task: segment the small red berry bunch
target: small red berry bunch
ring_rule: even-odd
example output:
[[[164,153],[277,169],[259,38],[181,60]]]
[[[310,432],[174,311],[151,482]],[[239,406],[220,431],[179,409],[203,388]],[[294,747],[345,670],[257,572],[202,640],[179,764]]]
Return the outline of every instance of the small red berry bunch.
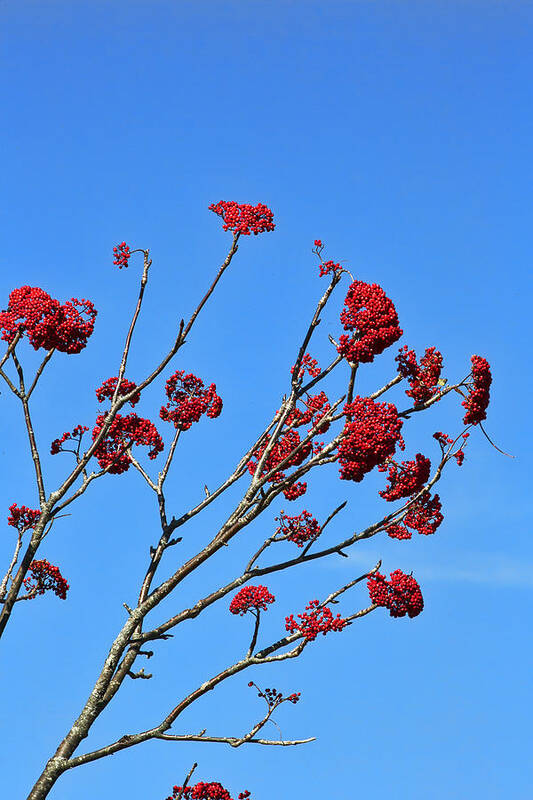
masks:
[[[461,403],[467,409],[463,421],[464,425],[476,425],[486,419],[486,411],[488,407],[490,399],[490,388],[492,381],[490,366],[485,359],[474,354],[471,358],[472,367],[471,374],[472,378],[467,399]]]
[[[9,507],[10,514],[7,519],[8,525],[15,527],[21,534],[34,527],[40,516],[41,512],[40,510],[34,510],[24,506],[18,507],[16,502]]]
[[[447,446],[454,444],[454,440],[445,433],[441,432],[435,432],[432,437],[436,439],[440,446],[442,455],[444,457]],[[470,434],[466,432],[460,435],[463,441],[460,447],[456,452],[451,454],[456,460],[458,466],[463,465],[465,454],[463,449],[467,443]]]
[[[258,697],[265,699],[265,700],[270,711],[284,702],[290,702],[295,704],[300,701],[301,694],[300,692],[294,693],[288,696],[284,696],[274,688],[267,688],[263,690],[252,681],[250,681],[247,687],[255,687],[258,693]]]
[[[90,300],[73,298],[63,304],[38,287],[23,286],[12,291],[9,296],[8,308],[0,313],[0,322],[1,338],[9,343],[13,341],[17,332],[20,331],[27,334],[30,343],[35,350],[42,348],[48,351],[53,349],[70,354],[77,354],[85,347],[94,327],[94,323],[97,313]],[[88,319],[83,318],[84,313]]]
[[[367,473],[394,454],[397,445],[403,450],[404,444],[401,434],[402,422],[394,404],[376,402],[369,398],[357,396],[352,403],[346,404],[344,408],[345,413],[352,418],[344,427],[342,440],[338,449],[339,462],[341,466],[340,479],[360,482]]]
[[[98,402],[101,403],[106,399],[112,399],[118,382],[118,376],[115,376],[108,379],[102,383],[102,385],[95,390]],[[123,396],[136,389],[136,384],[123,377],[120,386],[118,396]],[[129,402],[133,408],[140,400],[140,392],[135,392],[128,402]]]
[[[433,496],[426,489],[420,496],[410,507],[401,524],[398,523],[388,526],[387,531],[389,537],[403,540],[412,538],[412,530],[416,530],[420,535],[432,535],[440,525],[444,518],[441,512],[442,507],[438,493]]]
[[[325,276],[331,273],[338,274],[342,269],[340,263],[334,262],[331,260],[326,261],[321,261],[320,266],[319,277]]]
[[[306,372],[312,377],[316,377],[320,374],[321,370],[318,365],[317,360],[311,357],[309,353],[305,353],[301,361],[299,370],[298,375],[298,379],[303,378]],[[291,374],[294,374],[295,364],[291,369]]]
[[[413,576],[404,574],[402,570],[398,569],[390,573],[390,582],[378,572],[374,573],[367,581],[370,597],[374,604],[388,609],[392,617],[402,617],[407,615],[412,618],[420,614],[424,606],[422,594],[419,585]]]
[[[81,439],[85,432],[89,430],[88,426],[78,425],[70,432],[64,432],[62,436],[52,442],[50,452],[53,455],[65,450],[62,446],[67,440],[76,439],[78,440],[78,450],[81,443]]]
[[[352,336],[342,334],[339,338],[338,352],[351,363],[369,363],[386,348],[395,343],[402,335],[395,306],[379,285],[366,283],[356,280],[350,285],[340,317],[344,330],[353,332]]]
[[[258,613],[261,610],[266,611],[268,604],[272,604],[275,600],[275,596],[268,591],[267,587],[261,585],[257,586],[245,586],[235,595],[230,604],[229,610],[232,614],[239,615],[244,615],[249,611]]]
[[[406,395],[412,398],[415,406],[421,405],[436,395],[439,390],[439,384],[443,363],[442,355],[435,347],[427,348],[419,364],[414,350],[409,350],[407,346],[399,349],[399,354],[395,359],[398,363],[398,372],[403,378],[407,378],[410,388],[405,391]]]
[[[312,450],[311,442],[306,443],[298,452],[290,456],[291,452],[300,444],[301,440],[297,431],[289,430],[273,446],[263,465],[262,475],[266,474],[277,467],[284,459],[288,458],[283,469],[299,465],[308,457]],[[307,487],[306,483],[293,482],[283,492],[286,499],[293,500],[305,493]],[[253,458],[248,464],[248,470],[252,476],[271,438],[267,436],[263,445],[253,453]],[[287,474],[282,470],[277,470],[269,477],[268,482],[279,482],[285,479]]]
[[[140,417],[134,413],[124,416],[116,415],[106,435],[97,447],[94,453],[101,468],[108,468],[109,474],[120,474],[127,471],[132,463],[130,457],[126,451],[133,444],[147,446],[151,448],[148,454],[149,459],[154,459],[164,448],[164,443],[153,423],[149,420]],[[108,412],[97,416],[95,426],[92,432],[92,439],[95,440],[103,427]]]
[[[333,273],[336,275],[342,271],[341,265],[331,260],[323,261],[322,256],[322,252],[325,246],[319,238],[314,241],[314,247],[312,250],[318,257],[320,261],[320,277]]]
[[[412,496],[418,492],[429,479],[431,464],[430,460],[420,453],[417,453],[414,461],[402,461],[400,465],[391,459],[385,464],[378,466],[379,471],[386,471],[388,468],[388,479],[389,485],[387,489],[379,492],[380,496],[390,502],[398,499]]]
[[[335,617],[328,606],[321,606],[318,600],[314,599],[308,604],[304,613],[298,615],[300,622],[296,622],[293,614],[286,617],[285,624],[287,632],[291,633],[300,632],[307,641],[314,641],[319,633],[325,635],[330,631],[341,631],[348,624],[347,620],[343,619],[339,613]]]
[[[29,571],[30,575],[24,579],[23,583],[26,590],[32,600],[35,596],[44,594],[48,590],[52,591],[61,599],[66,599],[68,589],[69,585],[62,575],[58,567],[51,564],[46,560],[40,560],[38,561],[32,561],[29,567]]]
[[[305,398],[301,398],[300,401],[304,407],[303,411],[296,407],[287,415],[285,422],[286,429],[299,427],[309,424],[310,428],[309,432],[318,425],[321,419],[330,411],[331,407],[326,394],[323,391],[316,395],[307,394]],[[314,433],[324,433],[330,428],[330,423],[326,420]]]
[[[216,387],[214,383],[206,388],[202,380],[191,373],[187,374],[182,370],[176,372],[167,380],[165,389],[168,399],[166,406],[161,407],[160,418],[164,421],[170,421],[174,423],[175,427],[184,430],[188,430],[194,422],[198,422],[204,413],[211,418],[219,417],[223,406],[222,399],[216,394]]]
[[[299,547],[303,547],[306,543],[311,542],[317,539],[321,532],[319,523],[307,510],[303,510],[300,515],[294,516],[288,516],[281,510],[280,516],[275,518],[279,523],[279,526],[274,534],[287,540],[293,542]]]
[[[166,798],[166,800],[174,800],[179,797],[185,800],[233,800],[228,791],[218,782],[200,782],[192,786],[183,787],[181,786],[174,786],[172,795]],[[250,800],[251,796],[247,790],[238,794],[238,800]]]
[[[118,246],[113,247],[113,251],[114,257],[113,264],[119,266],[119,270],[123,267],[128,267],[128,263],[131,256],[131,251],[128,245],[123,240]]]
[[[297,499],[305,494],[307,490],[307,482],[299,482],[295,481],[286,488],[283,492],[285,499],[292,501]]]
[[[273,231],[275,227],[273,220],[273,212],[266,205],[259,203],[255,206],[247,204],[239,204],[233,201],[220,201],[219,203],[210,205],[208,210],[212,211],[223,219],[223,230],[230,230],[237,234],[248,235],[252,233],[256,235],[263,232]]]

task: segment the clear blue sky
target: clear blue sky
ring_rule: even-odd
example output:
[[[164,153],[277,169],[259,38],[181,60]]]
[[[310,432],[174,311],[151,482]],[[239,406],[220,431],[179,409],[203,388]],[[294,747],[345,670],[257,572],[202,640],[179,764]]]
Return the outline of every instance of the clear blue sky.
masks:
[[[465,375],[473,352],[488,358],[495,378],[486,429],[515,460],[499,455],[476,430],[463,468],[451,467],[439,487],[446,519],[436,535],[405,542],[375,537],[344,558],[267,581],[278,600],[266,616],[265,641],[279,633],[285,616],[384,559],[384,569],[412,570],[421,583],[427,607],[416,620],[395,620],[379,611],[345,631],[314,642],[299,661],[253,674],[262,684],[302,693],[302,703],[282,708],[277,718],[285,737],[320,737],[304,749],[147,744],[66,774],[51,795],[56,800],[115,798],[162,800],[198,759],[198,779],[217,779],[235,792],[249,787],[255,800],[374,797],[398,800],[525,800],[531,796],[530,626],[533,558],[530,540],[529,426],[531,310],[532,4],[506,1],[240,2],[4,0],[0,7],[2,38],[2,232],[0,308],[15,285],[40,286],[59,298],[89,297],[99,310],[94,337],[80,356],[55,356],[34,399],[34,414],[49,490],[60,481],[70,456],[47,456],[50,440],[97,413],[94,388],[117,371],[120,349],[137,290],[138,267],[120,271],[112,266],[112,246],[120,240],[152,249],[154,266],[127,376],[139,380],[168,347],[180,318],[190,313],[230,243],[207,206],[221,199],[267,204],[276,212],[276,232],[243,240],[238,256],[175,365],[216,383],[225,404],[221,419],[204,421],[186,435],[168,487],[170,513],[180,514],[220,480],[280,401],[303,329],[322,287],[310,249],[316,236],[361,279],[381,284],[396,304],[407,344],[420,350],[433,344],[443,352],[450,381]],[[17,606],[2,658],[2,778],[5,797],[22,798],[84,701],[135,591],[157,531],[154,499],[134,471],[93,485],[68,518],[58,521],[42,555],[59,565],[72,585],[67,603],[50,596]],[[131,681],[87,741],[87,750],[156,723],[171,703],[241,652],[248,634],[246,620],[230,617],[225,604],[155,648],[151,681]],[[332,466],[291,509],[309,508],[322,520],[337,501],[350,501],[328,535],[339,536],[363,527],[384,511],[379,473],[360,486],[339,481]],[[37,503],[18,406],[2,387],[0,508]],[[244,675],[190,711],[179,730],[234,735],[245,731],[260,709]],[[432,431],[458,431],[462,414],[458,400],[451,397],[406,429],[408,452],[436,456]],[[168,569],[207,538],[230,506],[221,502],[168,555]],[[189,584],[165,610],[178,610],[236,567],[223,559]],[[359,391],[368,392],[393,375],[395,347],[360,372]],[[232,556],[239,564],[271,528],[280,504],[241,540]],[[334,309],[325,316],[314,353],[324,361],[330,352],[326,334],[340,332]],[[163,391],[161,381],[145,397],[138,412],[156,419]],[[364,586],[338,608],[348,614],[368,602]],[[0,556],[6,562],[14,533],[6,525]],[[26,345],[25,364],[36,363]]]

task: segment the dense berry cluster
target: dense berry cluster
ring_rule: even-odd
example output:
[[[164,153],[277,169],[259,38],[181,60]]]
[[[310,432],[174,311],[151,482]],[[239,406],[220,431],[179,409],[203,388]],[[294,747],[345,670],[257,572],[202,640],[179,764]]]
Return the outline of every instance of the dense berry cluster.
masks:
[[[319,536],[321,532],[319,523],[307,510],[303,510],[300,515],[294,516],[288,516],[282,510],[276,520],[280,523],[276,531],[276,536],[282,536],[289,541],[294,542],[298,547],[302,547],[307,543],[315,540]]]
[[[320,374],[321,370],[318,365],[317,360],[311,357],[309,353],[305,353],[301,361],[298,376],[299,379],[304,377],[306,370],[311,377],[316,377]],[[295,364],[291,369],[291,374],[294,374]]]
[[[224,219],[223,229],[232,231],[239,234],[248,235],[252,233],[256,235],[260,233],[274,230],[273,213],[266,205],[259,203],[255,206],[247,204],[239,204],[233,201],[220,201],[219,203],[210,205],[209,209]]]
[[[321,261],[319,266],[320,270],[319,275],[320,277],[325,276],[331,273],[337,274],[342,268],[340,264],[332,261],[332,260],[325,261],[327,262]]]
[[[108,468],[109,474],[120,474],[128,470],[131,464],[131,459],[126,451],[131,444],[149,446],[148,458],[153,459],[164,449],[164,443],[156,428],[151,421],[140,417],[134,413],[124,416],[116,415],[106,435],[97,447],[94,453],[101,468]],[[92,432],[92,439],[95,440],[103,427],[108,412],[97,416],[96,424]]]
[[[304,406],[305,410],[302,410],[296,407],[289,413],[285,421],[286,428],[295,428],[309,424],[311,430],[318,425],[320,421],[331,409],[328,399],[323,391],[316,395],[307,395],[305,399],[300,400]],[[324,433],[330,428],[330,423],[326,420],[314,433]]]
[[[413,529],[423,535],[429,535],[433,534],[443,521],[442,507],[438,493],[432,497],[429,491],[425,491],[410,507],[406,515],[403,520],[403,524],[396,524],[390,525],[387,529],[388,537],[399,539],[411,539]]]
[[[102,403],[106,399],[112,399],[118,382],[118,376],[115,376],[104,381],[101,386],[96,389],[96,395],[98,402]],[[120,386],[118,396],[124,396],[136,388],[136,384],[128,379],[122,378]],[[140,392],[136,392],[130,399],[129,402],[133,408],[140,400]]]
[[[397,408],[392,404],[376,402],[370,399],[357,396],[352,403],[345,405],[344,412],[353,419],[345,424],[342,441],[338,449],[341,479],[360,482],[367,473],[394,454],[396,445],[404,447],[403,439],[401,435],[402,421],[398,416]]]
[[[200,782],[195,785],[186,787],[178,786],[174,786],[172,795],[166,798],[166,800],[174,800],[179,797],[185,800],[233,800],[228,791],[218,782]],[[251,800],[250,792],[247,790],[238,794],[238,800]]]
[[[376,284],[369,284],[356,280],[350,286],[345,301],[345,307],[341,313],[340,318],[345,330],[354,332],[351,338],[345,334],[340,336],[339,341],[338,352],[351,363],[368,363],[373,361],[375,355],[379,355],[388,347],[398,340],[402,334],[399,324],[397,313],[393,303],[385,294],[382,288]]]
[[[95,318],[97,313],[90,300],[73,298],[63,304],[38,287],[23,286],[12,291],[9,296],[8,308],[0,313],[0,322],[1,338],[11,344],[18,330],[27,334],[30,343],[35,350],[41,348],[48,350],[54,349],[71,354],[79,353],[87,344],[87,340],[93,331]],[[87,315],[87,320],[81,315]]]
[[[275,444],[265,460],[261,474],[264,475],[273,470],[300,444],[301,441],[299,432],[291,430],[281,436]],[[284,469],[291,467],[297,467],[304,461],[311,452],[313,445],[308,441],[299,451],[290,457],[286,464],[284,464]],[[265,451],[271,438],[267,436],[264,443],[259,449],[254,452],[252,460],[248,462],[248,472],[253,475],[262,456]],[[276,470],[268,479],[270,483],[281,481],[285,478],[285,473],[281,470]]]
[[[412,618],[420,614],[424,606],[423,599],[419,585],[413,576],[404,574],[402,570],[398,569],[390,573],[390,582],[378,572],[374,573],[367,581],[370,597],[374,604],[389,609],[391,617],[402,617],[407,614]]]
[[[15,502],[9,508],[10,514],[7,519],[8,525],[15,527],[21,533],[23,533],[29,529],[34,527],[41,514],[41,510],[33,510],[23,505],[19,508]]]
[[[307,482],[292,482],[283,492],[285,498],[290,501],[294,501],[305,494],[307,490]]]
[[[428,348],[418,364],[415,352],[405,346],[399,350],[399,354],[396,358],[398,365],[398,371],[401,376],[408,379],[410,389],[406,390],[405,394],[413,399],[415,406],[420,405],[426,402],[438,393],[443,362],[442,354],[434,347]]]
[[[29,577],[26,577],[23,582],[26,591],[33,597],[44,594],[45,591],[50,590],[54,592],[60,599],[66,599],[69,584],[62,576],[58,567],[51,564],[46,560],[40,560],[38,561],[32,561],[29,567]]]
[[[129,247],[126,242],[122,242],[117,246],[113,247],[114,259],[113,264],[118,265],[120,270],[123,267],[128,267],[129,258],[131,257],[131,252]]]
[[[181,430],[188,430],[194,422],[198,422],[203,414],[213,419],[220,415],[222,408],[222,399],[216,394],[216,387],[214,383],[206,388],[202,380],[191,373],[187,374],[182,370],[178,370],[167,380],[165,389],[168,399],[166,406],[161,407],[160,418],[165,421],[170,421],[174,423],[175,427]]]
[[[380,496],[390,502],[402,498],[410,497],[418,492],[429,479],[431,464],[430,460],[420,453],[417,453],[414,461],[403,461],[399,465],[391,459],[387,464],[378,466],[379,471],[384,471],[388,469],[388,479],[389,485],[387,489],[379,492]]]
[[[90,429],[86,426],[78,425],[70,432],[64,432],[62,436],[51,443],[50,453],[53,455],[59,453],[63,449],[62,446],[66,440],[77,439],[79,444],[81,441],[81,436]]]
[[[486,419],[486,410],[489,404],[490,398],[490,388],[492,381],[490,366],[485,359],[474,354],[471,359],[472,367],[471,373],[473,381],[467,398],[462,404],[467,410],[463,420],[465,425],[476,425]]]
[[[259,585],[257,586],[245,586],[235,595],[230,604],[229,609],[232,614],[245,615],[249,610],[254,611],[267,610],[267,605],[275,602],[275,596],[271,594],[265,586]]]
[[[300,622],[296,622],[293,615],[287,616],[285,622],[287,631],[292,634],[298,631],[309,641],[313,641],[320,632],[324,635],[330,631],[341,631],[348,624],[346,620],[342,618],[340,614],[334,616],[330,608],[326,606],[321,607],[319,601],[315,599],[308,604],[304,613],[298,615]]]

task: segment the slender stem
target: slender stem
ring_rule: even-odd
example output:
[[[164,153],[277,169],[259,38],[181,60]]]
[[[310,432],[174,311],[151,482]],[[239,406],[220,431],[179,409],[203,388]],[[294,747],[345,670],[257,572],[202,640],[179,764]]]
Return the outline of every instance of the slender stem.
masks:
[[[18,560],[19,555],[22,544],[22,538],[23,534],[22,532],[18,532],[17,540],[13,556],[7,571],[4,577],[0,586],[0,602],[3,602],[7,589],[8,582],[11,577],[14,568]]]
[[[26,395],[28,401],[44,369],[52,357],[55,351],[55,348],[48,351],[44,359],[38,369],[36,373],[33,381],[29,390]]]
[[[22,368],[14,351],[10,354],[13,360],[19,377],[19,387],[21,400],[23,407],[24,415],[36,477],[40,503],[42,509],[46,501],[44,483],[42,471],[32,423],[29,408],[28,397],[25,391],[24,376]]]
[[[247,653],[247,659],[251,656],[256,645],[258,636],[260,621],[260,610],[258,609],[255,613],[256,618],[255,619],[254,629],[252,637]]]
[[[13,340],[8,346],[5,353],[0,360],[0,368],[3,367],[4,363],[8,360],[22,336],[23,332],[20,328],[17,331]]]
[[[144,250],[144,261],[139,293],[136,306],[130,326],[127,334],[120,365],[117,383],[113,395],[111,402],[111,408],[113,408],[120,393],[120,387],[125,371],[133,334],[138,317],[140,313],[146,285],[148,280],[148,271],[152,263],[151,259],[149,259],[149,250]]]

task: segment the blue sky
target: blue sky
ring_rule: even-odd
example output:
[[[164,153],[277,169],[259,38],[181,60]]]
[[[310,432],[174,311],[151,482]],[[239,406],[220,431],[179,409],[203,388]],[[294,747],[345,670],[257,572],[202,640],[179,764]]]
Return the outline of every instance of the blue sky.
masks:
[[[98,409],[93,390],[116,371],[125,331],[136,297],[139,265],[120,271],[112,266],[112,246],[121,240],[151,249],[154,264],[127,376],[138,381],[168,348],[180,318],[192,312],[231,241],[207,206],[221,199],[267,204],[275,211],[276,231],[244,239],[234,263],[175,365],[217,384],[225,408],[219,420],[205,420],[187,434],[168,483],[169,510],[178,516],[220,481],[278,405],[302,334],[323,285],[310,247],[317,237],[362,280],[379,283],[396,304],[406,343],[420,351],[433,344],[442,351],[449,380],[465,376],[473,352],[489,359],[494,379],[486,430],[514,459],[501,456],[476,430],[462,468],[451,466],[438,487],[446,519],[435,536],[397,542],[380,536],[360,544],[349,559],[321,563],[267,581],[278,600],[265,617],[265,643],[282,629],[284,618],[384,559],[384,570],[413,570],[422,587],[426,610],[415,620],[393,620],[382,610],[308,647],[302,659],[252,675],[260,684],[303,693],[299,706],[283,706],[276,720],[287,738],[319,736],[303,749],[147,744],[66,774],[50,795],[56,800],[127,796],[131,800],[163,800],[197,759],[197,779],[218,779],[235,793],[249,787],[255,800],[366,796],[399,800],[530,797],[530,610],[533,564],[529,527],[528,412],[530,369],[531,134],[532,8],[530,2],[386,2],[157,2],[33,2],[2,2],[3,209],[0,308],[15,285],[39,286],[61,299],[90,297],[99,311],[93,338],[80,356],[55,355],[35,395],[33,412],[49,490],[66,474],[69,456],[47,456],[50,441],[80,422],[91,424]],[[134,471],[97,482],[54,529],[42,555],[59,565],[72,586],[67,603],[50,596],[19,605],[4,643],[1,770],[7,796],[23,798],[85,699],[137,586],[156,535],[157,508]],[[155,649],[152,681],[132,681],[94,729],[87,750],[154,724],[183,693],[240,654],[248,635],[246,620],[232,617],[223,603]],[[362,486],[339,481],[335,466],[312,481],[306,498],[289,506],[324,518],[337,502],[349,501],[328,535],[340,537],[366,525],[384,512],[382,474],[371,474]],[[0,507],[38,504],[19,407],[2,387]],[[245,676],[236,678],[188,713],[179,732],[205,728],[214,735],[239,735],[261,710]],[[210,589],[270,533],[279,505],[166,607],[170,613]],[[459,401],[450,397],[406,428],[407,454],[437,455],[431,435],[436,430],[460,432]],[[169,552],[168,571],[206,538],[228,511],[234,494],[188,528],[183,544]],[[358,374],[358,392],[371,392],[394,373],[394,346]],[[326,333],[338,334],[342,289],[324,318],[313,352],[323,362],[331,355]],[[138,412],[157,420],[163,380],[147,391]],[[367,604],[363,586],[337,607],[348,614]],[[11,552],[13,530],[6,526],[0,556],[5,564]],[[21,351],[29,372],[38,360],[26,345]],[[342,393],[342,375],[328,387],[332,395]],[[402,406],[406,399],[400,390],[390,399]]]

